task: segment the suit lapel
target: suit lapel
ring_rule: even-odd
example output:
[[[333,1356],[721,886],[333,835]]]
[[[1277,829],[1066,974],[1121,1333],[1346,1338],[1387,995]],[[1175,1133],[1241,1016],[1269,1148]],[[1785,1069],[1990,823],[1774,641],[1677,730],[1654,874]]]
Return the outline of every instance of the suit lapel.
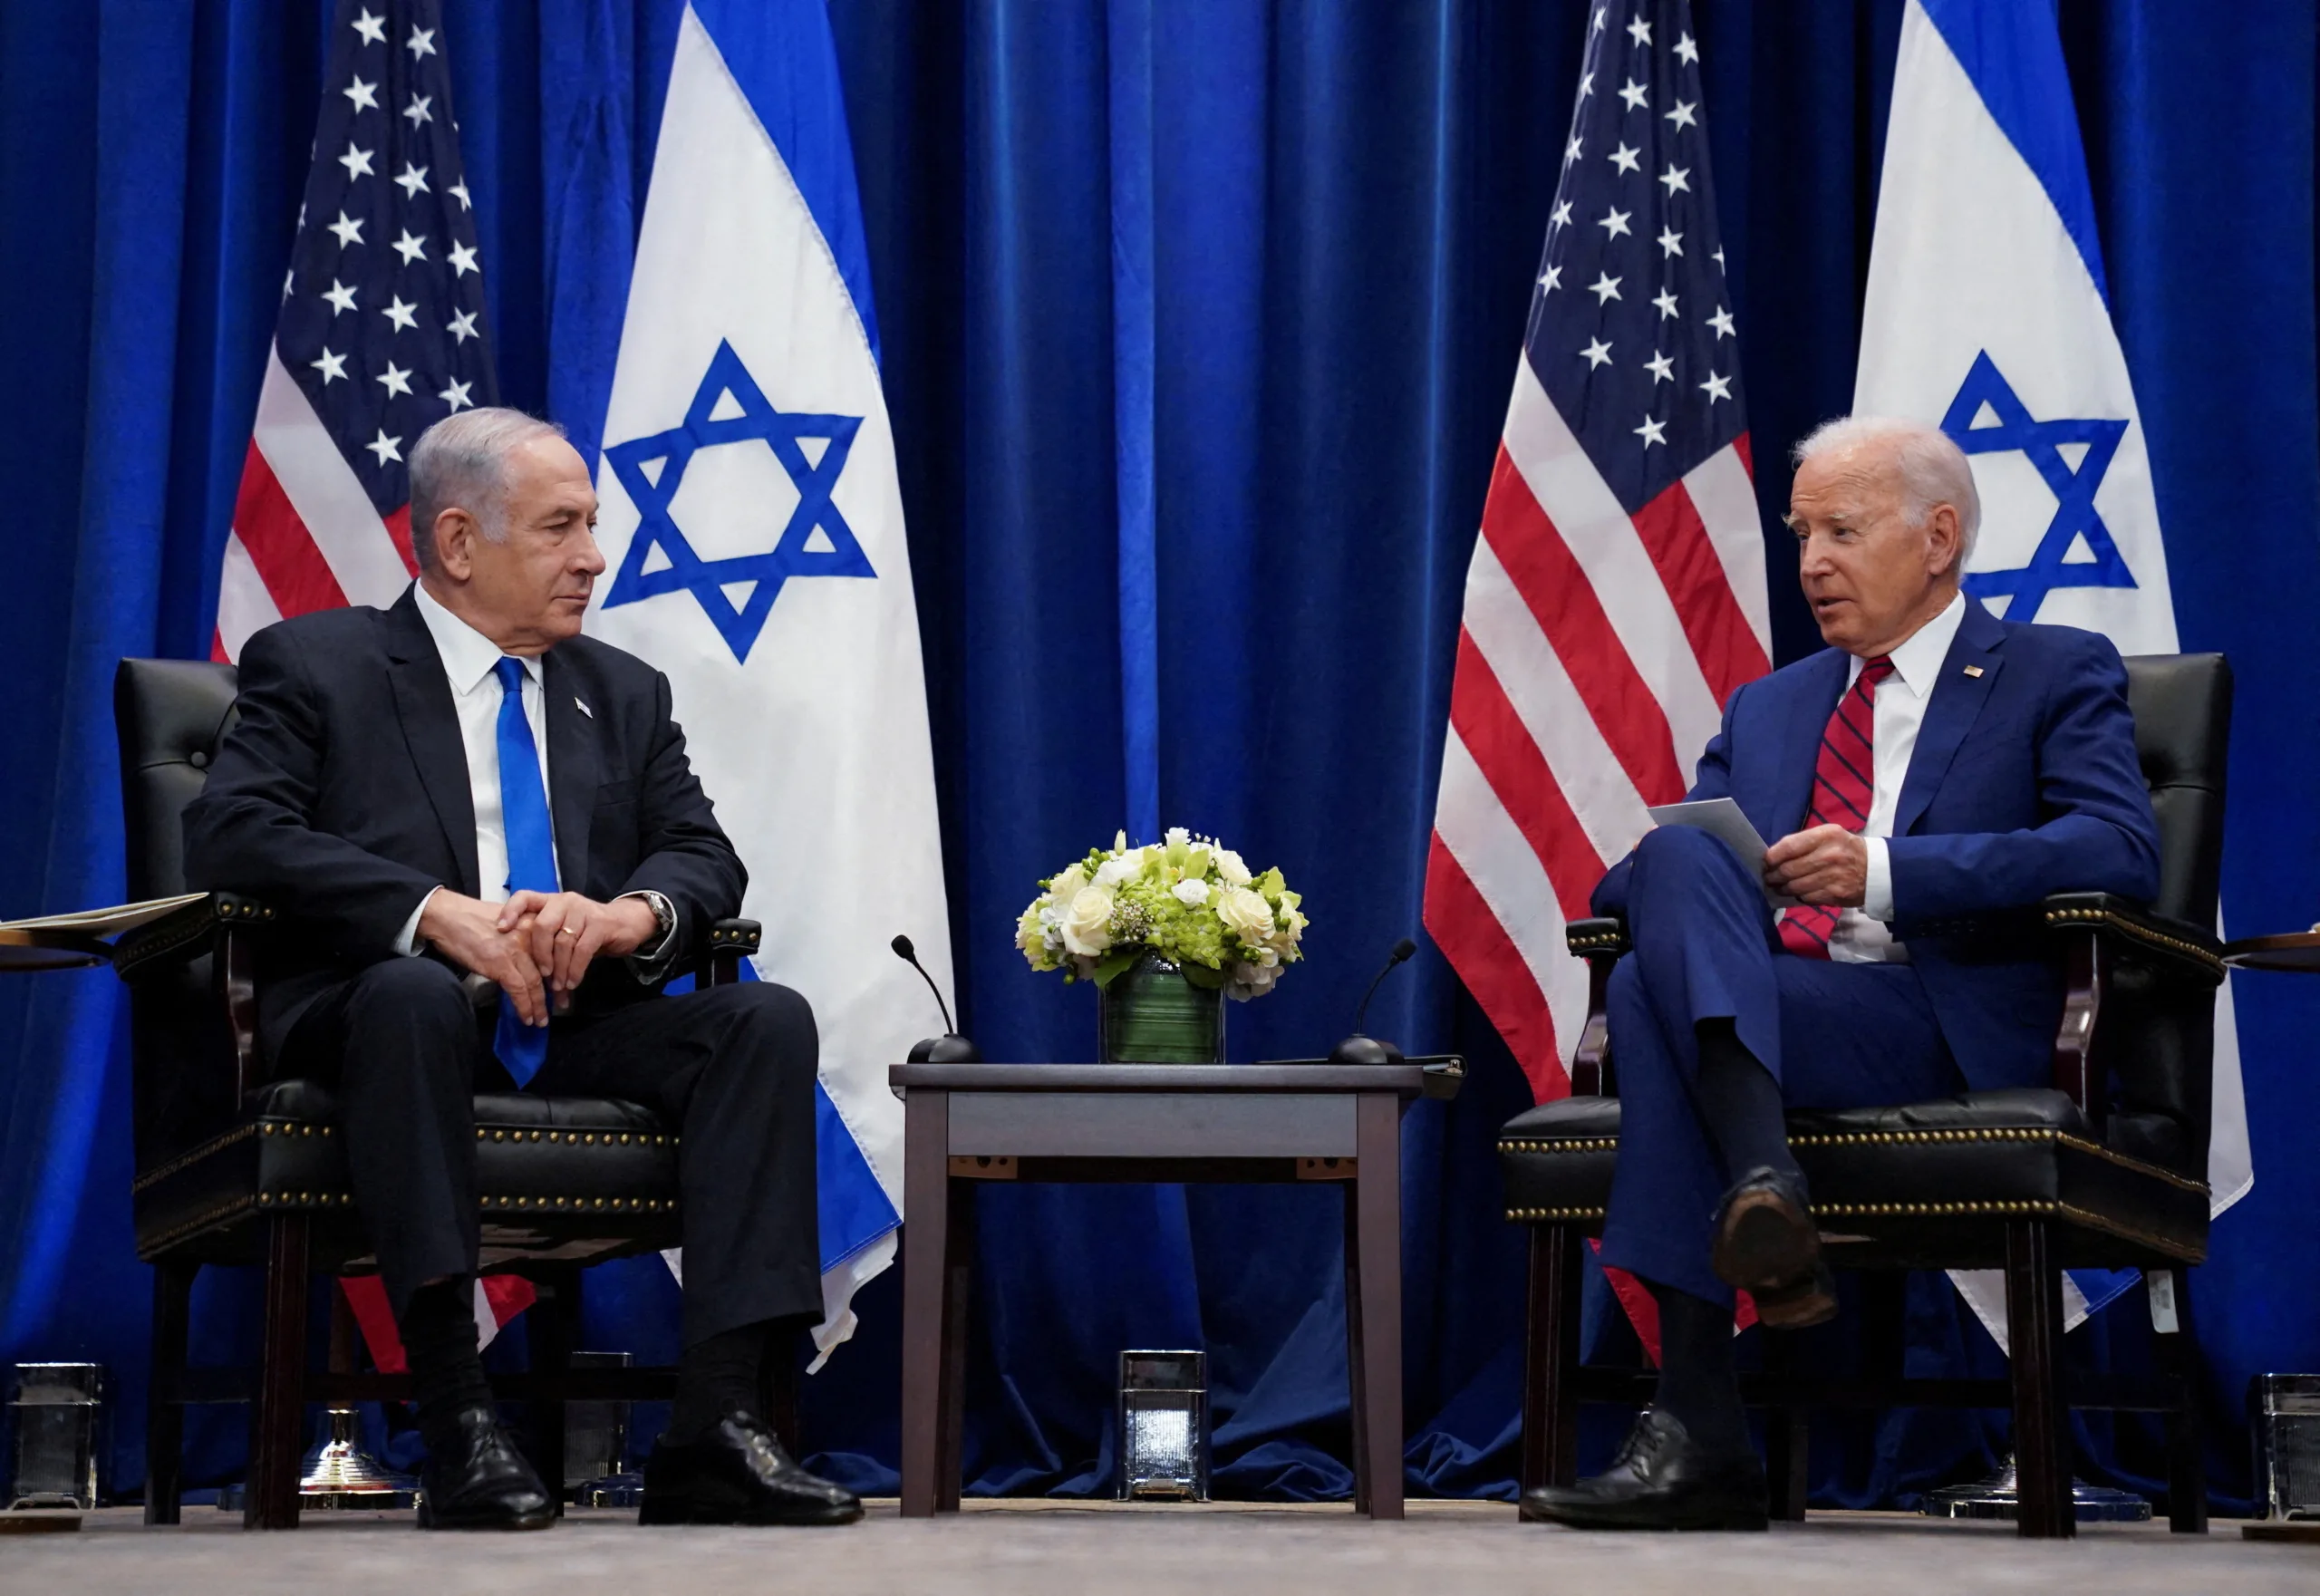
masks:
[[[1803,828],[1809,811],[1821,739],[1847,684],[1849,654],[1832,647],[1812,660],[1791,703],[1782,732],[1783,742],[1777,769],[1781,784],[1775,814],[1776,833],[1767,836],[1768,842]]]
[[[1892,826],[1893,836],[1906,836],[1921,817],[1988,698],[2004,663],[1995,651],[2005,637],[2003,624],[1970,598],[1957,634],[1940,668],[1915,745]]]
[[[461,890],[469,896],[478,895],[476,827],[466,755],[450,684],[440,654],[410,590],[387,613],[389,669],[400,721],[411,755],[459,870]]]
[[[593,719],[579,710],[572,672],[551,650],[543,659],[543,687],[547,733],[547,762],[551,809],[561,883],[565,890],[585,893],[588,889],[589,831],[596,792],[603,779],[599,743]]]

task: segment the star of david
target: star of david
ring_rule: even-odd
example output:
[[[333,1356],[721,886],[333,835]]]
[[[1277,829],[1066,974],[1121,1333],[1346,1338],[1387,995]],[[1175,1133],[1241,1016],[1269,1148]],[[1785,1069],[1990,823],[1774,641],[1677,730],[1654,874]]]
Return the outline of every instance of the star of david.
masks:
[[[680,591],[691,592],[740,662],[745,662],[783,587],[791,577],[876,577],[851,527],[831,500],[863,418],[779,411],[767,399],[729,343],[721,342],[679,427],[608,448],[605,456],[640,515],[640,523],[604,603],[607,609]],[[799,499],[769,552],[710,560],[700,557],[670,512],[689,464],[701,450],[759,440],[770,449],[798,489]],[[800,441],[810,438],[826,440],[819,462],[809,461]],[[739,605],[727,590],[740,584],[752,584]],[[669,562],[656,570],[645,569],[656,548]],[[739,413],[711,418],[728,397]],[[818,529],[826,547],[808,547]]]
[[[2057,508],[2027,566],[2017,569],[1968,573],[1964,579],[1964,590],[1978,598],[2008,597],[2006,619],[2030,622],[2053,589],[2071,587],[2133,587],[2137,585],[2093,502],[2129,424],[2123,420],[2091,418],[2035,421],[1985,351],[1979,353],[1940,425],[1967,455],[2021,450],[2056,497]],[[2084,453],[2074,471],[2061,452],[2064,445],[2083,444]],[[2074,561],[2066,558],[2081,537],[2093,558]],[[1986,404],[1994,414],[1995,424],[1977,427],[1972,423]]]

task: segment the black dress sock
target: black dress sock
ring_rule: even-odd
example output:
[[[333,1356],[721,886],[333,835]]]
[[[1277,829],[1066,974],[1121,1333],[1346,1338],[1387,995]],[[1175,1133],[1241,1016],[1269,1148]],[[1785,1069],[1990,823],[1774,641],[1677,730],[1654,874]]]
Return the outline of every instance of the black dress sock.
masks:
[[[665,1437],[672,1445],[686,1445],[704,1437],[730,1413],[760,1414],[762,1372],[775,1327],[787,1321],[765,1320],[715,1334],[685,1347],[682,1352],[671,1423]]]
[[[1729,1177],[1736,1182],[1753,1169],[1767,1166],[1795,1178],[1800,1173],[1787,1146],[1784,1108],[1778,1081],[1738,1039],[1730,1019],[1703,1020],[1696,1026],[1699,1059],[1695,1096],[1706,1125],[1723,1156]]]
[[[1727,1454],[1751,1448],[1751,1441],[1733,1367],[1733,1310],[1658,1282],[1646,1282],[1658,1309],[1662,1364],[1653,1406],[1677,1418],[1697,1443],[1714,1453]]]
[[[472,1277],[459,1277],[417,1289],[404,1311],[398,1326],[412,1380],[418,1426],[430,1450],[439,1448],[456,1436],[456,1419],[462,1411],[474,1407],[490,1407],[494,1399],[480,1359],[474,1313],[474,1286]]]

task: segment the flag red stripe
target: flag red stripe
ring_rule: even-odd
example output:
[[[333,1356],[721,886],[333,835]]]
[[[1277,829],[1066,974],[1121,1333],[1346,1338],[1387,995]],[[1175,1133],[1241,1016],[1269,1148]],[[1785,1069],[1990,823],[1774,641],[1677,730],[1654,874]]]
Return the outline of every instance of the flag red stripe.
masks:
[[[1609,746],[1648,805],[1677,801],[1686,790],[1666,714],[1634,665],[1589,579],[1501,445],[1483,518],[1483,535],[1537,620]]]
[[[255,440],[247,449],[232,526],[281,614],[288,616],[346,605],[346,597]]]
[[[1640,539],[1659,575],[1705,678],[1719,706],[1741,685],[1767,672],[1770,663],[1740,606],[1723,564],[1694,502],[1679,480],[1640,508],[1632,518]]]
[[[1568,1074],[1559,1057],[1553,1021],[1545,996],[1512,941],[1437,833],[1431,837],[1424,905],[1426,928],[1503,1040],[1540,1102],[1565,1096],[1569,1089]]]
[[[1528,841],[1545,869],[1565,918],[1584,917],[1592,886],[1600,878],[1604,863],[1580,824],[1538,746],[1521,720],[1494,672],[1467,633],[1461,630],[1451,704],[1451,722],[1496,798]]]
[[[410,506],[406,504],[383,518],[383,523],[406,568],[415,578],[419,569],[413,547],[410,518]],[[489,1278],[517,1280],[522,1277],[508,1276]]]

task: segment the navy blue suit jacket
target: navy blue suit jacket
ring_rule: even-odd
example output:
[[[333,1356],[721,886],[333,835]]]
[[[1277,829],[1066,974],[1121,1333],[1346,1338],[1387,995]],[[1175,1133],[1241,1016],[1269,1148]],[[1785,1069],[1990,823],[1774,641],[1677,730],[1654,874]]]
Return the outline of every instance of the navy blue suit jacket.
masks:
[[[1953,1054],[1972,1088],[2034,1085],[2045,1081],[2064,993],[2062,969],[2024,938],[1911,933],[1911,923],[2021,909],[2057,892],[2100,891],[2146,901],[2158,890],[2158,831],[2138,759],[2122,661],[2106,637],[2072,628],[2001,621],[1970,599],[1926,710],[1888,845],[1897,922]],[[1690,799],[1732,797],[1767,841],[1797,832],[1805,823],[1820,738],[1849,679],[1849,654],[1832,647],[1739,688],[1726,703],[1721,730],[1699,760]],[[1624,916],[1631,858],[1614,866],[1593,895],[1596,914]]]

